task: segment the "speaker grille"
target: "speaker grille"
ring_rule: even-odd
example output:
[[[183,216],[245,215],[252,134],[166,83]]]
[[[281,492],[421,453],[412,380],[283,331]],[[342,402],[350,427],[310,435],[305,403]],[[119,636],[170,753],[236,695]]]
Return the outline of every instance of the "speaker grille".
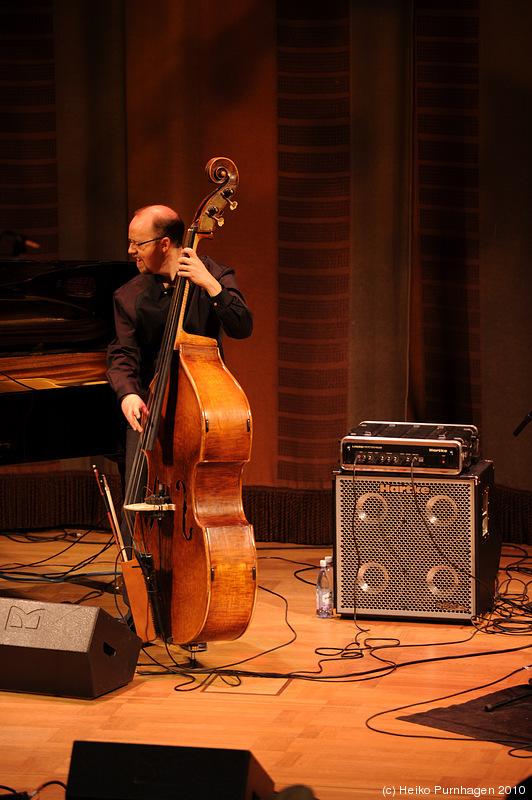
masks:
[[[475,500],[477,482],[471,478],[433,479],[416,477],[413,485],[408,476],[378,476],[359,473],[354,480],[352,475],[337,475],[336,482],[337,609],[341,613],[364,615],[456,619],[469,619],[476,613],[474,584],[475,564],[475,541],[478,524]]]

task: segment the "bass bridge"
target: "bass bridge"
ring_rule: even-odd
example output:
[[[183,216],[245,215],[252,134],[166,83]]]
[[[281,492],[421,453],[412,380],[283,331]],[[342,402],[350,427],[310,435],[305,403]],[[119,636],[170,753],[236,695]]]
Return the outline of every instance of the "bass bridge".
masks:
[[[171,498],[166,492],[164,486],[159,485],[157,494],[153,494],[146,498],[143,502],[128,504],[123,506],[125,510],[136,512],[141,512],[148,517],[152,519],[163,519],[165,515],[176,510],[176,505],[170,502]]]

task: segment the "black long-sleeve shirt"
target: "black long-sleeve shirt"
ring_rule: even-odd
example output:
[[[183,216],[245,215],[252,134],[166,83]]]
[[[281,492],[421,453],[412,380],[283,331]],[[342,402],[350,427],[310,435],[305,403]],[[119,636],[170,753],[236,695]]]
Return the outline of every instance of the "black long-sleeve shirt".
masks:
[[[154,375],[156,362],[171,301],[171,291],[165,290],[163,279],[158,275],[140,273],[114,293],[114,309],[116,336],[109,346],[107,353],[107,378],[117,397],[119,403],[125,395],[133,393],[144,397]],[[219,264],[208,257],[202,256],[202,260],[209,271],[222,285],[222,291],[214,297],[210,297],[206,290],[190,282],[184,325],[185,332],[217,339],[223,358],[222,339],[224,333],[233,338],[246,338],[252,334],[253,316],[238,288],[234,271],[230,268]]]

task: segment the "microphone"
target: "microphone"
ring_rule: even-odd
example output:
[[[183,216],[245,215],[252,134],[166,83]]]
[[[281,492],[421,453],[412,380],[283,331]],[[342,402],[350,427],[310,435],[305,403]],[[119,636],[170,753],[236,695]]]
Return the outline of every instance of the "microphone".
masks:
[[[4,234],[6,235],[14,237],[15,241],[13,248],[13,256],[18,256],[24,253],[28,247],[35,250],[38,250],[42,249],[40,244],[27,238],[24,234],[9,230],[4,230],[0,236],[0,240]]]
[[[528,423],[532,421],[532,411],[528,414],[527,414],[515,430],[514,430],[513,434],[514,436],[518,436]]]

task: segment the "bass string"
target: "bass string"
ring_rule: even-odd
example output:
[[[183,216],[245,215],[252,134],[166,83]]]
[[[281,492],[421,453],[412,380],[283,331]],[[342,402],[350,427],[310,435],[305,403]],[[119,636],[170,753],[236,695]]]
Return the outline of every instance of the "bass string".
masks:
[[[141,487],[146,461],[146,449],[153,449],[158,430],[163,401],[169,374],[172,355],[176,338],[181,312],[188,295],[188,279],[179,276],[175,282],[172,300],[166,322],[158,360],[161,367],[157,372],[152,383],[154,389],[148,396],[146,405],[148,409],[144,422],[144,429],[139,438],[125,494],[125,505],[133,504],[149,491],[147,486]],[[124,510],[124,518],[134,546],[137,550],[145,552],[144,543],[137,540],[134,533],[136,512]]]

